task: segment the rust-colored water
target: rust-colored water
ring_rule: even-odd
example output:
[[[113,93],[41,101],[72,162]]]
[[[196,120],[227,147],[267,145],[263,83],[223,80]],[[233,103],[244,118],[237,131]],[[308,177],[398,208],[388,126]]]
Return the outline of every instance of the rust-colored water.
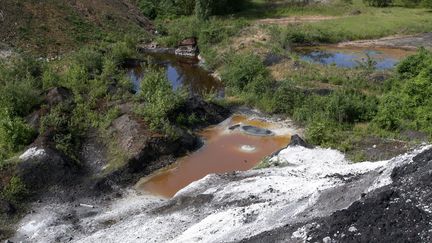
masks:
[[[227,132],[226,126],[222,127],[218,126],[204,130],[201,134],[206,144],[199,150],[192,154],[181,159],[170,168],[164,170],[150,177],[144,178],[138,183],[137,188],[141,190],[165,197],[172,197],[177,192],[188,185],[192,182],[200,179],[211,173],[222,173],[234,171],[243,171],[251,169],[255,166],[266,156],[287,145],[290,140],[289,134],[282,136],[260,137],[246,135],[239,132],[240,131]],[[249,121],[244,117],[240,116],[236,116],[231,119],[230,125],[236,124],[242,122],[245,124],[263,127],[270,127],[270,124],[264,122],[253,120]],[[240,149],[244,145],[248,145],[257,148],[253,151],[248,152]]]

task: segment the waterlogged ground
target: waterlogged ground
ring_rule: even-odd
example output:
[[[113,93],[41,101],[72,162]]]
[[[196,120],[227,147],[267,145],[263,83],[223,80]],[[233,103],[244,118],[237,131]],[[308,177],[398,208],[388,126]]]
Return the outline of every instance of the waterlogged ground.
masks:
[[[295,52],[299,55],[302,60],[325,65],[334,65],[345,68],[354,68],[363,65],[367,65],[369,57],[374,63],[374,67],[379,70],[390,69],[394,68],[399,62],[399,61],[408,56],[414,54],[414,51],[394,48],[353,47],[323,46],[318,46],[316,47],[300,47],[295,49]]]
[[[251,118],[241,115],[236,115],[219,125],[204,130],[200,133],[206,144],[199,150],[186,157],[182,158],[176,163],[168,168],[162,170],[149,177],[144,178],[137,184],[137,188],[142,191],[165,197],[172,197],[181,189],[193,182],[213,173],[222,173],[236,171],[246,171],[256,166],[263,158],[284,147],[286,147],[290,140],[290,131],[286,128],[282,127],[278,124],[258,119]],[[251,125],[257,127],[266,128],[273,131],[275,135],[265,137],[253,136],[245,134],[238,129],[230,130],[229,127],[237,124]]]
[[[200,66],[197,58],[180,57],[169,54],[147,54],[144,58],[145,60],[157,65],[165,71],[167,77],[174,89],[185,88],[193,93],[200,94],[212,92],[216,92],[218,96],[223,96],[224,88],[221,82],[215,78],[207,71]],[[134,91],[140,91],[140,84],[145,74],[145,69],[143,65],[138,65],[128,69],[128,74],[132,81]]]

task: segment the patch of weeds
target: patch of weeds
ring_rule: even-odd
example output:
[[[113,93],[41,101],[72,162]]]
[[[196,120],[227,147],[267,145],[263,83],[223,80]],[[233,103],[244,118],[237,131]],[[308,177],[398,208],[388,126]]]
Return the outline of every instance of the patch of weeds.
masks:
[[[3,197],[7,200],[15,204],[18,204],[23,202],[29,194],[29,192],[26,187],[25,185],[19,177],[15,176],[11,178],[9,182],[5,187],[2,192],[2,197]]]

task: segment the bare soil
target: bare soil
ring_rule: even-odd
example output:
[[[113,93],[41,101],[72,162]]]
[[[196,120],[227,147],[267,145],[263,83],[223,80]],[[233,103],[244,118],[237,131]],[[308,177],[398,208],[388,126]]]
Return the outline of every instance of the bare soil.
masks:
[[[340,18],[342,17],[334,16],[294,16],[294,17],[274,18],[261,19],[256,22],[259,24],[267,24],[284,25],[300,23],[307,23],[318,22],[327,20],[331,20]]]
[[[382,47],[404,49],[411,50],[415,50],[421,47],[424,47],[428,49],[432,49],[432,33],[424,33],[422,34],[406,36],[391,36],[378,39],[366,40],[343,42],[338,44],[339,47]]]

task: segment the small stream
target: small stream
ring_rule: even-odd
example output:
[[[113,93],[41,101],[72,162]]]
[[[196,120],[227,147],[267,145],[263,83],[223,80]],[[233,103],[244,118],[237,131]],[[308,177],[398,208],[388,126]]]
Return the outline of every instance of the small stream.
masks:
[[[348,47],[326,46],[315,46],[313,47],[301,47],[295,48],[295,52],[299,55],[301,60],[324,65],[333,65],[344,68],[354,68],[359,67],[362,63],[366,63],[369,56],[375,63],[375,69],[381,70],[392,69],[404,58],[415,53],[415,52],[406,50],[390,48],[366,48]]]

